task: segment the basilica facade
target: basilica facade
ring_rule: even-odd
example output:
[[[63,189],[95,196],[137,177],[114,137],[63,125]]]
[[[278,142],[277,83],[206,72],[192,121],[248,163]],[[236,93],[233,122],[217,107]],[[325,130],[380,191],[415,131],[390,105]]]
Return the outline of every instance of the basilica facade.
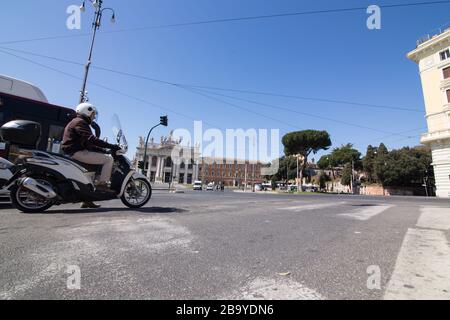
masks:
[[[146,174],[152,183],[169,183],[192,184],[199,179],[199,147],[181,146],[181,140],[174,140],[171,133],[168,137],[161,137],[161,141],[157,142],[152,138],[148,143],[145,162],[145,168],[137,170]],[[144,161],[145,147],[145,142],[144,138],[140,137],[135,157],[136,168],[140,162]]]

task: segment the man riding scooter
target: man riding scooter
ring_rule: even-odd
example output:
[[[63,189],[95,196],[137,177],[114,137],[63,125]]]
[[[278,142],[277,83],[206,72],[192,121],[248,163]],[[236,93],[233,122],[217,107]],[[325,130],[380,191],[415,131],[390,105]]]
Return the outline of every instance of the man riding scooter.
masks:
[[[97,190],[108,191],[110,182],[113,164],[114,161],[111,155],[106,154],[106,149],[113,151],[118,151],[121,149],[119,145],[110,144],[96,137],[91,130],[91,125],[97,116],[97,111],[93,104],[87,103],[81,103],[76,109],[77,117],[70,122],[65,128],[62,146],[62,151],[67,155],[74,159],[83,163],[94,165],[102,165],[102,169],[99,181],[96,185]],[[86,202],[81,205],[82,208],[98,208],[101,206],[91,202]]]

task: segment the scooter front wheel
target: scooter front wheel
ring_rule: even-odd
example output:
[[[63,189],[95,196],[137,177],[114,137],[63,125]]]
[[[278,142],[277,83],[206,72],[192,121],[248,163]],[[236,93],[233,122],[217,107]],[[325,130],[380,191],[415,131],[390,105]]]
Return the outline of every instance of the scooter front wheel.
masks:
[[[124,194],[122,195],[121,200],[125,206],[135,209],[141,208],[147,204],[151,198],[152,194],[152,189],[150,184],[147,179],[139,178],[137,179],[130,179],[127,184],[125,188]]]

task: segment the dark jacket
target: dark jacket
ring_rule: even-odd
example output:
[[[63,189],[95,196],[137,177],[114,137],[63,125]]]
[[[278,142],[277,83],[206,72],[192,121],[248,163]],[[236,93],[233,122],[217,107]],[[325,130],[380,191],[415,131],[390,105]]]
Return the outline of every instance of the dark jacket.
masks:
[[[64,133],[62,147],[61,147],[63,152],[68,155],[72,155],[80,151],[86,150],[94,152],[98,152],[103,153],[105,152],[104,148],[109,149],[114,148],[114,146],[98,138],[92,133],[90,125],[88,121],[82,116],[79,115],[69,123],[66,127]]]

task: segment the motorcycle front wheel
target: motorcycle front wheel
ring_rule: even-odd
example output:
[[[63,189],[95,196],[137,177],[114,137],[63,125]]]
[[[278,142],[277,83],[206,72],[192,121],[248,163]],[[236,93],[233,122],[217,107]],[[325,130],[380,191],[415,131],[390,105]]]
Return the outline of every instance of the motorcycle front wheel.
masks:
[[[136,179],[130,179],[127,184],[125,188],[124,194],[122,195],[121,200],[125,206],[135,209],[141,208],[147,204],[151,198],[152,194],[152,189],[150,184],[147,180],[142,178]]]

